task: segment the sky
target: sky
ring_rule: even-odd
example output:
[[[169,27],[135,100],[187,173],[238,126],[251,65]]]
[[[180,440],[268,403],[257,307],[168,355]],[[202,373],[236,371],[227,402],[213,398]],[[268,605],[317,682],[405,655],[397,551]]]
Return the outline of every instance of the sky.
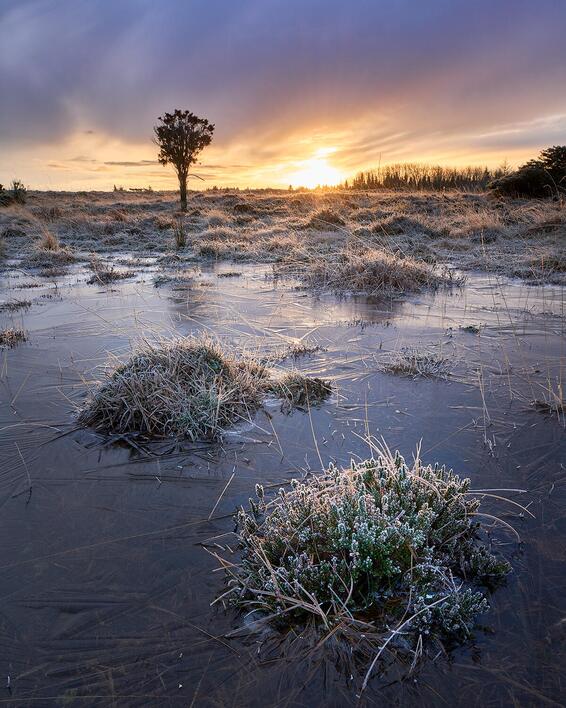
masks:
[[[176,187],[173,169],[159,165],[151,131],[159,115],[177,108],[188,109],[216,124],[213,142],[202,154],[189,186],[279,187],[337,183],[361,170],[392,162],[425,161],[443,165],[521,163],[548,145],[566,143],[566,0],[182,0],[0,0],[0,182],[6,184],[16,177],[34,189],[110,189],[115,185],[168,189]]]

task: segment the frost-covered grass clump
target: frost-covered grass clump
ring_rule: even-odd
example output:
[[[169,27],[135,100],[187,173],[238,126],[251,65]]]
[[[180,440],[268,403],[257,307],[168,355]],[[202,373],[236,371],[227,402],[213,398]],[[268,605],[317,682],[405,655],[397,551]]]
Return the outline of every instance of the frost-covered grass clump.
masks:
[[[151,343],[146,342],[124,363],[115,365],[105,381],[96,387],[79,414],[79,423],[104,432],[124,434],[136,432],[149,437],[180,437],[192,440],[217,439],[228,428],[241,421],[250,421],[266,396],[274,395],[282,400],[285,408],[313,405],[324,399],[330,393],[330,385],[320,379],[308,378],[297,372],[289,372],[283,376],[249,357],[240,356],[210,337],[201,335]]]
[[[17,328],[4,328],[0,330],[0,347],[13,348],[19,344],[27,340],[27,336],[24,330]]]
[[[439,272],[429,264],[415,258],[401,256],[382,248],[369,248],[365,247],[358,251],[346,248],[331,254],[314,253],[298,262],[288,258],[280,264],[278,271],[284,274],[286,270],[296,275],[307,287],[331,290],[335,292],[352,292],[372,294],[396,294],[410,292],[418,292],[427,288],[434,289],[444,286],[461,285],[463,280],[448,269]]]
[[[106,285],[117,281],[127,279],[135,276],[135,273],[131,271],[122,271],[116,270],[114,266],[110,266],[95,255],[92,255],[89,266],[93,273],[87,281],[88,284]]]
[[[445,378],[450,374],[448,359],[433,351],[422,350],[417,348],[403,348],[402,350],[391,355],[382,365],[382,370],[388,373],[416,378]]]
[[[418,460],[410,467],[400,455],[384,449],[377,458],[353,464],[348,470],[331,467],[319,476],[293,482],[290,491],[281,490],[268,502],[260,485],[248,511],[241,509],[237,516],[237,536],[242,555],[240,564],[233,565],[233,558],[224,563],[229,586],[223,599],[246,611],[256,610],[279,623],[314,622],[331,631],[339,626],[359,626],[363,634],[385,639],[395,632],[413,649],[431,634],[441,640],[462,641],[469,636],[477,615],[489,609],[485,588],[492,587],[511,570],[507,562],[496,557],[480,539],[478,518],[479,498],[470,492],[470,482],[443,467],[424,465]]]

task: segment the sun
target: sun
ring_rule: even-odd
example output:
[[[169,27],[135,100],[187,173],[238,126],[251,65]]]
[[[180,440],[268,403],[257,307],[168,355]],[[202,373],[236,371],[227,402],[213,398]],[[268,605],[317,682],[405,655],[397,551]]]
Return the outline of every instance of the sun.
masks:
[[[308,159],[301,163],[299,170],[291,174],[289,179],[291,187],[299,187],[314,188],[318,186],[334,186],[342,181],[342,176],[338,170],[329,163],[326,157],[322,156]]]

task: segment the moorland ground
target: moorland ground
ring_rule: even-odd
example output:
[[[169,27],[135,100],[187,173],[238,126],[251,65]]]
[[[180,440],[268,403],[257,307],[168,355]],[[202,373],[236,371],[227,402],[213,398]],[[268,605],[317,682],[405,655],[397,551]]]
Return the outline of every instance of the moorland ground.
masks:
[[[476,193],[210,191],[190,194],[188,213],[181,214],[176,193],[28,193],[25,204],[0,207],[3,258],[0,262],[0,419],[0,534],[9,539],[2,564],[7,632],[0,658],[11,678],[11,696],[25,705],[34,700],[137,696],[142,685],[145,698],[177,695],[188,706],[195,695],[210,694],[208,705],[267,703],[278,685],[284,699],[316,706],[329,690],[338,691],[340,705],[361,705],[350,677],[368,690],[368,704],[437,705],[439,696],[463,706],[475,702],[528,704],[534,694],[560,704],[564,661],[556,648],[563,637],[566,593],[561,561],[564,531],[564,288],[545,285],[564,282],[565,206],[551,200],[504,200]],[[348,632],[325,634],[326,614],[311,633],[279,632],[230,610],[217,556],[240,563],[246,546],[264,548],[264,532],[278,538],[303,505],[291,503],[250,538],[234,534],[234,509],[252,507],[254,487],[273,511],[278,494],[293,479],[316,480],[334,505],[334,488],[324,485],[330,461],[339,467],[346,492],[358,478],[351,460],[366,460],[370,432],[410,455],[421,438],[425,464],[440,461],[467,477],[481,496],[482,539],[512,568],[503,587],[487,595],[491,610],[452,564],[438,564],[427,594],[457,589],[461,600],[449,611],[415,607],[424,590],[392,598],[391,613],[373,615],[373,626],[341,622]],[[466,636],[474,620],[474,633],[447,669],[436,638],[456,629],[451,619],[459,606]],[[237,578],[257,580],[255,591],[270,593],[270,578],[253,562]],[[408,645],[408,618],[436,634],[432,641]],[[407,525],[408,536],[420,543],[411,506],[386,516]],[[366,521],[363,507],[347,518],[352,550]],[[321,403],[300,399],[307,381],[319,387]],[[408,293],[400,297],[343,296],[348,291]],[[419,663],[418,681],[391,681]],[[302,563],[297,582],[312,595],[305,578],[313,569]],[[350,585],[337,580],[332,598],[350,595]],[[425,289],[455,282],[470,269],[463,287]],[[270,554],[279,574],[295,570]],[[316,507],[321,528],[329,528],[322,503]],[[387,550],[415,569],[414,556]],[[193,346],[212,336],[222,348]],[[341,608],[325,595],[324,614]]]
[[[365,267],[386,255],[389,260],[382,264],[387,272],[409,266],[403,277],[393,283],[395,290],[414,290],[429,281],[430,270],[445,263],[463,270],[484,270],[539,283],[566,283],[566,208],[563,202],[550,200],[502,199],[489,194],[457,192],[329,191],[211,190],[190,193],[188,212],[180,213],[177,195],[171,192],[28,192],[25,204],[13,204],[0,209],[0,262],[54,276],[73,261],[89,261],[93,254],[117,254],[128,252],[140,256],[140,269],[144,255],[162,256],[163,267],[202,260],[226,260],[273,263],[276,274],[301,274],[309,286],[327,285],[336,290],[374,291],[392,284],[376,278],[375,269],[365,273]]]

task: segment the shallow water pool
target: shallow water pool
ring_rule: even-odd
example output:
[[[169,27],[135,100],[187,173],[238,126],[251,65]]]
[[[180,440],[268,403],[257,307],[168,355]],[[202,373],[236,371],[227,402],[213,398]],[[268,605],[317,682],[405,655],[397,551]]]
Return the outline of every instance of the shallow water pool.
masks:
[[[536,515],[534,519],[497,500],[486,500],[484,507],[518,529],[521,544],[498,523],[489,532],[514,569],[505,587],[495,592],[472,642],[448,656],[428,660],[408,680],[399,673],[375,676],[363,700],[390,705],[563,705],[565,692],[563,668],[566,650],[566,439],[564,418],[532,407],[565,379],[565,291],[557,287],[534,287],[485,275],[470,275],[465,288],[398,299],[314,295],[270,278],[269,268],[234,265],[189,268],[182,279],[154,287],[158,266],[148,262],[137,277],[105,287],[86,284],[88,274],[77,268],[53,282],[11,270],[0,278],[0,301],[31,300],[30,309],[0,313],[0,326],[24,327],[29,340],[15,349],[0,350],[0,537],[0,701],[15,705],[323,705],[355,705],[356,687],[327,654],[300,652],[300,637],[285,655],[257,636],[227,639],[225,635],[242,626],[242,618],[209,605],[224,587],[216,562],[200,544],[233,529],[232,512],[253,493],[255,482],[275,486],[332,462],[343,464],[370,454],[364,438],[368,432],[410,457],[420,442],[423,461],[444,463],[472,480],[473,488],[527,490],[509,494]],[[319,408],[287,415],[273,404],[214,445],[112,440],[76,427],[74,413],[110,355],[123,358],[140,337],[181,335],[206,330],[248,351],[267,356],[298,340],[321,347],[315,354],[280,363],[334,381],[334,396]],[[433,351],[447,359],[450,375],[442,380],[401,377],[382,372],[384,361],[406,346]]]

